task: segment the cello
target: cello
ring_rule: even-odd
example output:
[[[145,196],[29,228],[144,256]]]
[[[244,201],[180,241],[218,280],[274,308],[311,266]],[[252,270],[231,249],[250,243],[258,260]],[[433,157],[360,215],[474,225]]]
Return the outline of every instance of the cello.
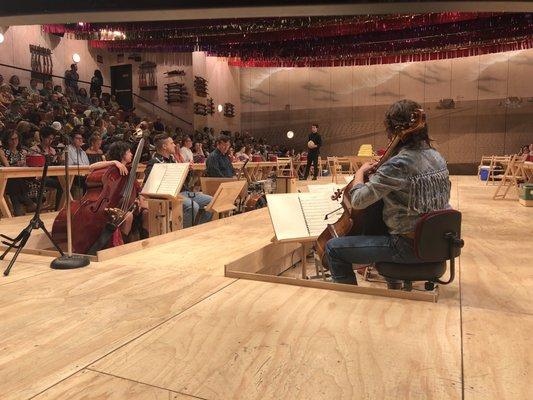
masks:
[[[87,176],[86,183],[88,188],[82,199],[73,202],[71,207],[72,223],[72,246],[75,253],[82,254],[88,254],[95,255],[97,251],[110,246],[123,244],[122,238],[117,230],[124,221],[128,212],[134,211],[137,206],[136,201],[137,186],[136,173],[144,144],[144,139],[140,138],[134,157],[130,166],[128,175],[122,176],[116,166],[111,166],[106,169],[99,169],[92,172]],[[52,236],[55,240],[63,243],[66,242],[66,209],[62,209],[54,221],[52,232]]]
[[[386,232],[386,227],[383,221],[382,216],[383,202],[379,201],[371,205],[365,209],[353,209],[351,202],[351,197],[350,193],[356,183],[355,178],[342,189],[337,190],[331,198],[335,201],[342,197],[341,203],[343,212],[339,219],[333,224],[328,224],[324,231],[320,234],[315,243],[314,248],[324,268],[329,269],[326,254],[326,245],[329,240],[334,238],[346,236],[353,236],[365,234],[370,235],[377,235]],[[426,116],[424,110],[418,108],[411,116],[408,127],[400,126],[393,127],[392,136],[385,152],[374,167],[365,176],[365,181],[369,180],[367,176],[373,173],[392,156],[398,145],[408,139],[409,136],[423,128],[426,123]]]

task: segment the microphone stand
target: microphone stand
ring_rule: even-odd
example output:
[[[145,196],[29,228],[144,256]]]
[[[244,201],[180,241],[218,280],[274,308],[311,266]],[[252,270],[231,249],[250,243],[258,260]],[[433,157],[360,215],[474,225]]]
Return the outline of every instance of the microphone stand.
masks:
[[[2,234],[0,236],[8,241],[2,241],[2,243],[8,246],[7,248],[0,257],[0,261],[4,259],[11,249],[15,248],[16,251],[8,266],[4,272],[4,276],[8,276],[20,253],[25,246],[33,230],[38,229],[42,230],[59,253],[64,257],[64,253],[54,240],[41,219],[40,215],[43,197],[44,188],[50,160],[49,156],[34,150],[30,150],[34,153],[42,155],[45,157],[45,161],[41,177],[38,193],[36,209],[34,215],[27,226],[14,238],[12,238]]]
[[[66,200],[66,216],[67,238],[67,255],[61,252],[61,256],[53,260],[50,265],[52,269],[72,269],[84,267],[90,264],[90,260],[87,256],[79,255],[74,255],[72,252],[72,242],[71,219],[71,192],[69,172],[69,162],[68,147],[70,144],[70,139],[67,135],[63,134],[61,135],[66,138],[66,144],[64,152],[65,156],[65,182],[66,188],[65,192]]]

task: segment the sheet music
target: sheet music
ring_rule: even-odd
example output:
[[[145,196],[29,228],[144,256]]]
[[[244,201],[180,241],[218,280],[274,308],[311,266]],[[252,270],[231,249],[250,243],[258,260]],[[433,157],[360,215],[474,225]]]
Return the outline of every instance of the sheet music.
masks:
[[[327,226],[329,224],[336,222],[342,214],[343,210],[342,208],[335,212],[334,211],[342,205],[337,201],[331,200],[331,193],[317,193],[312,196],[299,196],[299,199],[310,238],[314,236],[318,237]],[[325,220],[325,216],[331,212],[335,213],[329,215],[327,220]]]
[[[277,241],[294,241],[301,240],[310,241],[315,240],[326,227],[327,225],[336,222],[342,213],[342,209],[333,214],[326,220],[324,220],[325,215],[341,206],[339,202],[331,200],[331,193],[298,193],[276,194],[267,195],[267,202],[270,215],[276,236]]]
[[[182,187],[187,175],[189,168],[189,163],[159,163],[154,165],[146,182],[142,190],[141,194],[151,197],[162,198],[177,197],[181,191]]]
[[[334,183],[330,183],[326,184],[308,185],[308,191],[312,193],[317,193],[319,192],[324,193],[328,193],[332,196],[338,189],[343,189],[345,185],[341,185]]]

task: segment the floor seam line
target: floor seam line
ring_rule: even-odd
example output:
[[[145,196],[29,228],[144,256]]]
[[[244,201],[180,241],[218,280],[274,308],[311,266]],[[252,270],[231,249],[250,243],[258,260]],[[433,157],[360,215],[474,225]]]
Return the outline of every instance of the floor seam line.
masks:
[[[112,353],[118,350],[145,335],[149,333],[171,320],[177,317],[216,294],[223,290],[231,285],[237,281],[231,282],[212,293],[206,297],[194,303],[185,309],[173,315],[161,322],[144,332],[135,337],[104,355],[88,364],[83,368],[88,368],[102,359],[106,357]]]
[[[459,294],[459,306],[460,328],[460,339],[461,377],[461,399],[464,400],[465,398],[465,393],[464,370],[464,347],[463,324],[463,306],[462,299],[463,295],[462,290],[462,266],[461,257],[459,257]],[[459,178],[457,178],[457,209],[460,210],[460,191]]]
[[[7,282],[3,283],[0,283],[0,286],[4,286],[8,285],[25,280],[30,279],[34,277],[43,275],[44,274],[48,274],[54,272],[52,271],[42,271],[44,272],[37,273],[34,275],[24,277]],[[16,262],[13,266],[13,269],[16,265]]]
[[[189,394],[160,386],[133,379],[118,375],[98,370],[98,369],[88,367],[83,370],[86,370],[105,375],[113,377],[119,379],[127,380],[127,381],[136,383],[152,387],[159,389],[168,391],[176,394],[180,394],[203,400],[207,400],[207,399]]]
[[[230,282],[201,300],[199,300],[190,306],[176,314],[168,318],[131,339],[116,348],[113,349],[107,353],[93,361],[90,362],[66,377],[54,383],[48,387],[37,393],[27,398],[30,400],[42,394],[48,390],[56,386],[84,369],[88,369],[94,364],[118,350],[143,336],[148,333],[151,332],[167,322],[178,316],[204,301],[228,287],[238,281],[238,279],[235,279],[231,282]]]

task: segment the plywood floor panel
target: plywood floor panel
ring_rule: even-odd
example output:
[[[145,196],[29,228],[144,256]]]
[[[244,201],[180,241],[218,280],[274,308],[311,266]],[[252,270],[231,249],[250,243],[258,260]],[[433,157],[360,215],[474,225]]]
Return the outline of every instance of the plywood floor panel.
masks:
[[[422,398],[459,399],[461,391],[459,308],[456,300],[435,304],[400,301],[251,281],[238,281],[146,335],[97,362],[91,368],[134,380],[209,399],[243,398],[248,399],[335,399],[370,398],[377,399]]]
[[[194,400],[194,397],[172,392],[165,389],[158,388],[122,379],[86,369],[77,373],[41,394],[34,398],[37,400],[54,400],[58,399],[79,400],[183,400]]]
[[[46,273],[51,273],[50,263],[54,258],[45,257],[38,255],[20,254],[12,268],[10,273],[7,277],[2,275],[5,269],[6,269],[13,254],[12,251],[4,260],[0,260],[0,286],[3,285],[34,276]]]
[[[533,316],[503,311],[498,311],[469,307],[465,307],[463,311],[464,359],[464,373],[465,400],[507,399],[512,400],[524,400],[531,399],[533,391],[533,374],[532,370],[533,358],[533,340],[531,336],[533,329]]]
[[[0,309],[0,349],[0,391],[3,399],[15,399],[26,398],[43,390],[189,307],[232,282],[229,278],[192,274],[179,274],[167,269],[157,269],[152,266],[95,265],[89,268],[44,274],[2,286]]]
[[[224,265],[269,243],[274,234],[267,208],[216,221],[216,226],[209,223],[186,229],[187,233],[184,237],[174,241],[141,251],[114,258],[112,262],[123,263],[130,263],[136,265],[154,265],[155,261],[158,268],[166,268],[181,273],[187,273],[192,271],[220,276],[224,276]]]
[[[248,281],[234,281],[222,277],[224,264],[267,244],[273,235],[266,209],[190,229],[183,237],[171,243],[152,247],[76,271],[49,270],[50,257],[22,255],[9,278],[0,277],[0,395],[1,399],[25,399],[40,392],[49,398],[129,398],[185,394],[212,399],[246,398],[323,399],[380,398],[461,399],[461,353],[464,364],[464,399],[527,399],[533,390],[531,386],[532,274],[531,249],[533,245],[532,208],[521,207],[516,200],[492,201],[495,186],[486,186],[474,177],[452,177],[452,205],[463,211],[463,236],[466,242],[455,283],[442,288],[438,304],[382,298]],[[22,219],[0,220],[0,232],[19,232]],[[114,376],[83,370],[88,364]]]
[[[533,392],[532,366],[533,360],[531,332],[533,328],[533,305],[531,298],[533,287],[533,263],[530,250],[533,246],[533,227],[532,223],[533,209],[520,206],[516,200],[491,200],[496,186],[487,186],[474,177],[459,177],[460,207],[463,214],[463,237],[466,243],[461,258],[462,323],[463,335],[464,385],[464,399],[530,399]]]

